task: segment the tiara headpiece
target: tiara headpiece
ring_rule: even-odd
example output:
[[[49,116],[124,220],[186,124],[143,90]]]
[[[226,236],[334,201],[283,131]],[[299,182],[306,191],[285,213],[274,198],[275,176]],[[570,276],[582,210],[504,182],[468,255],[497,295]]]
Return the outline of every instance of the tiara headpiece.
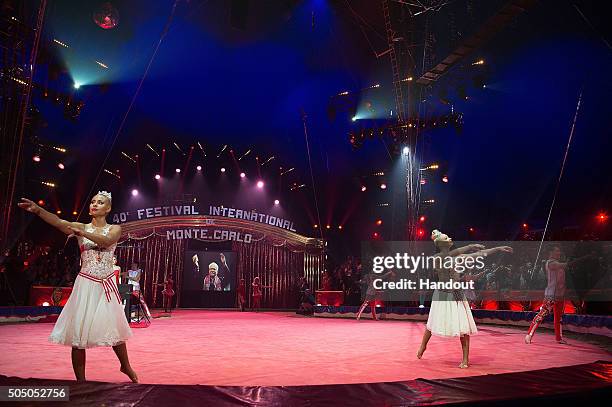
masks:
[[[104,191],[100,191],[96,194],[104,196],[109,199],[110,202],[112,202],[112,194],[110,192]]]

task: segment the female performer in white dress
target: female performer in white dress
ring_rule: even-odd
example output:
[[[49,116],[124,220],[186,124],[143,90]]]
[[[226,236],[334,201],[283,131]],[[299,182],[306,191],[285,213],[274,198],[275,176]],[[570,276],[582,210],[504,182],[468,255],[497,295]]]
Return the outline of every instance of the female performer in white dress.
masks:
[[[116,245],[121,235],[120,225],[108,225],[105,218],[111,209],[111,194],[103,190],[92,198],[89,208],[89,213],[92,217],[91,223],[86,225],[78,222],[68,222],[45,210],[32,201],[22,198],[18,206],[37,215],[46,222],[67,234],[77,236],[81,252],[81,269],[75,281],[72,292],[59,317],[49,338],[52,342],[72,347],[72,364],[77,381],[85,381],[85,368],[86,356],[85,349],[100,346],[112,346],[121,364],[120,371],[128,376],[132,382],[138,382],[137,374],[130,365],[125,341],[133,335],[126,319],[115,281],[113,269],[113,256]]]
[[[426,349],[427,344],[433,334],[448,337],[460,337],[463,353],[463,359],[460,368],[469,368],[469,344],[470,336],[478,332],[471,311],[470,306],[462,290],[440,290],[436,289],[433,294],[430,310],[425,331],[423,336],[421,345],[417,353],[417,358],[421,358]],[[450,251],[453,243],[451,238],[437,230],[433,230],[431,237],[437,247],[441,251],[437,254],[444,259],[448,257],[483,257],[498,252],[512,252],[512,248],[507,246],[485,249],[483,245],[469,245]],[[438,274],[438,281],[445,282],[450,280],[455,281],[461,281],[461,273],[457,273],[454,269],[442,268],[436,270]],[[443,260],[442,264],[447,263]]]

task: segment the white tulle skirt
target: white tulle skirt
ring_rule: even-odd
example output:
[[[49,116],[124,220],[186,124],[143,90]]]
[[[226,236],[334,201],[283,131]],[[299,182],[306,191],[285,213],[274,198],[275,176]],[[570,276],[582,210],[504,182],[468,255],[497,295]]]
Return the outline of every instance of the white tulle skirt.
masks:
[[[476,334],[477,330],[468,301],[464,299],[461,301],[456,301],[451,293],[435,290],[433,294],[430,310],[427,322],[427,329],[431,331],[433,335],[451,337]]]
[[[83,277],[77,276],[72,292],[59,317],[49,338],[50,342],[82,349],[103,346],[113,346],[123,343],[133,335],[126,319],[123,306],[114,296],[108,302],[102,284]]]

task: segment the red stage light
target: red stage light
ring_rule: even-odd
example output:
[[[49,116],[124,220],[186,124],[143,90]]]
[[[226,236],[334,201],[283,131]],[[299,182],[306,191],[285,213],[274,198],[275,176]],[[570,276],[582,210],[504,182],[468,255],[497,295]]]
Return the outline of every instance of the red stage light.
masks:
[[[425,231],[423,229],[419,229],[418,228],[417,233],[419,237],[423,237],[425,235]]]
[[[33,161],[38,162],[42,161],[41,160],[40,156],[38,155],[34,155],[33,157]]]
[[[257,188],[261,188],[260,189],[264,187],[264,182],[260,180],[260,181],[257,182]]]
[[[38,203],[38,205],[43,206],[45,205],[45,201],[43,200],[39,200]]]
[[[318,225],[316,224],[312,226],[314,227],[312,228],[318,228]]]
[[[330,225],[326,225],[326,228],[329,229],[332,227]]]
[[[426,218],[425,216],[421,216],[419,219],[420,222],[425,222]]]
[[[604,222],[608,220],[608,215],[605,213],[600,213],[597,215],[597,219],[601,222]]]
[[[57,214],[59,215],[63,212],[61,210],[57,210],[56,213]]]
[[[526,229],[528,228],[528,224],[524,223],[523,222],[522,226],[525,230]]]
[[[378,238],[379,236],[378,232],[374,232],[373,236],[374,238]]]
[[[470,233],[473,233],[474,232],[474,228],[472,227],[470,227],[469,230]]]
[[[72,214],[76,216],[77,215],[77,211],[73,211],[73,213]]]
[[[382,222],[383,223],[381,219],[379,219],[376,221],[376,225],[380,226],[381,224],[382,226]]]
[[[340,224],[338,227],[339,230],[342,230],[343,228],[342,224],[341,226]]]

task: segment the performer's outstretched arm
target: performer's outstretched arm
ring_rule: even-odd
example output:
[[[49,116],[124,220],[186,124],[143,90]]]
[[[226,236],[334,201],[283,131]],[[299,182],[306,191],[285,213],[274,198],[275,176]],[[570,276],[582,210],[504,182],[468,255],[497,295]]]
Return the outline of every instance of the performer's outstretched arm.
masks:
[[[485,249],[485,246],[480,244],[470,244],[465,246],[451,250],[449,253],[450,256],[456,256]]]
[[[40,217],[42,220],[66,234],[70,235],[74,232],[69,228],[76,228],[84,231],[84,224],[77,222],[71,222],[64,220],[60,218],[56,215],[49,212],[42,208],[31,200],[25,198],[21,198],[21,202],[17,204],[19,207],[28,211]]]

